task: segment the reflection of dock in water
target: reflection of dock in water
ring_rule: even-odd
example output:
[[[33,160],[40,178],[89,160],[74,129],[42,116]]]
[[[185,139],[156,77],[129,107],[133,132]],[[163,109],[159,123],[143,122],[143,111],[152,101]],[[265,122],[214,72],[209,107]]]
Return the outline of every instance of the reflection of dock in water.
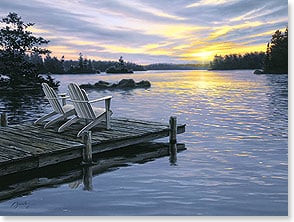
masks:
[[[135,163],[143,163],[154,160],[154,159],[170,155],[170,144],[160,143],[145,143],[143,144],[135,145],[109,152],[99,153],[98,155],[94,155],[93,160],[97,163],[89,166],[81,166],[79,159],[72,160],[67,162],[31,170],[26,173],[22,172],[0,177],[0,201],[13,198],[22,195],[28,194],[34,190],[40,188],[50,187],[67,183],[71,183],[69,185],[72,189],[79,187],[82,183],[85,190],[89,190],[93,189],[92,180],[92,176],[98,175],[102,173]],[[176,159],[176,153],[170,156],[170,164],[174,164]],[[177,150],[180,151],[185,150],[184,144],[177,144]]]
[[[92,154],[100,153],[113,150],[131,145],[138,144],[173,135],[174,144],[176,140],[173,134],[185,132],[185,125],[175,125],[172,130],[169,125],[156,122],[137,120],[122,118],[111,118],[111,129],[107,130],[102,128],[96,128],[91,131],[91,140],[86,135],[84,139],[76,137],[77,133],[82,126],[79,124],[75,124],[69,129],[62,133],[57,133],[56,128],[44,129],[43,126],[35,126],[30,123],[8,126],[4,127],[0,127],[0,176],[8,175],[14,173],[39,168],[56,164],[78,158],[80,161],[82,157],[88,156],[87,149],[90,148]],[[143,149],[142,147],[137,149]]]

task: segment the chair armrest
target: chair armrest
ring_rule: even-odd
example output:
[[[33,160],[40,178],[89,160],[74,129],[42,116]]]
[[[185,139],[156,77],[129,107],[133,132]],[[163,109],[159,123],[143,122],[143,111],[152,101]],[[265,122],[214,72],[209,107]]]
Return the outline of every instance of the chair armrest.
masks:
[[[70,97],[66,94],[68,93],[60,93],[57,95],[61,98],[68,98]]]
[[[64,106],[65,106],[67,102],[66,101],[67,97],[68,98],[70,97],[65,93],[60,93],[58,94],[59,98],[60,99],[61,99],[63,107]]]
[[[93,100],[89,101],[89,103],[93,103],[105,100],[109,100],[113,97],[111,96],[108,96],[100,98]]]

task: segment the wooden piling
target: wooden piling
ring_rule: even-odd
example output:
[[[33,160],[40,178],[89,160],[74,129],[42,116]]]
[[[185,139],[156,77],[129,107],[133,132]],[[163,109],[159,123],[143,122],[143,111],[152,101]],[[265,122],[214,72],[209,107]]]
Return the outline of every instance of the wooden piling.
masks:
[[[169,122],[169,141],[170,145],[169,146],[169,150],[170,158],[169,158],[171,166],[172,165],[176,165],[177,159],[177,137],[176,139],[177,133],[177,117],[173,116],[171,116]]]
[[[93,186],[92,182],[93,172],[92,166],[84,166],[83,169],[83,178],[84,190],[91,191],[93,190]]]
[[[169,122],[170,129],[169,136],[169,142],[175,144],[177,143],[177,138],[176,140],[177,132],[177,117],[173,116],[171,116]]]
[[[170,165],[176,165],[177,161],[177,145],[176,143],[174,144],[169,144],[169,155],[170,155],[169,159]]]
[[[8,124],[7,115],[4,111],[4,113],[1,113],[1,121],[0,126],[3,127],[7,127]]]
[[[83,164],[87,165],[91,165],[92,163],[92,132],[90,131],[86,132],[85,132],[83,136],[83,141],[85,145],[85,148],[83,150]]]

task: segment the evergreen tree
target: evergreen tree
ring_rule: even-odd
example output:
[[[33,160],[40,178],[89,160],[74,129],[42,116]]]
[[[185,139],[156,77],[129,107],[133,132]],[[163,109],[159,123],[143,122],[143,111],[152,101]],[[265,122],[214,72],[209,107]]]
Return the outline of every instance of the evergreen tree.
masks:
[[[288,73],[288,29],[287,27],[284,34],[279,30],[276,31],[272,36],[271,42],[267,44],[267,48],[266,55],[264,63],[264,72],[267,73]]]
[[[31,31],[26,30],[30,27],[34,25],[33,23],[24,23],[19,16],[15,13],[9,13],[6,17],[2,19],[1,23],[4,24],[0,30],[0,73],[7,75],[10,79],[10,83],[11,87],[16,88],[21,84],[37,84],[45,80],[37,73],[37,69],[35,65],[28,59],[27,54],[31,53],[39,55],[48,53],[50,52],[46,48],[42,48],[41,45],[49,43],[49,41],[41,37],[37,37],[33,36]]]
[[[84,61],[82,53],[80,51],[79,56],[79,61],[78,59],[79,63],[79,71],[82,72],[84,67]]]
[[[59,61],[57,57],[53,57],[53,59],[48,52],[44,60],[44,68],[43,73],[47,73],[60,74],[65,73],[63,64],[63,60],[62,59],[60,60]]]

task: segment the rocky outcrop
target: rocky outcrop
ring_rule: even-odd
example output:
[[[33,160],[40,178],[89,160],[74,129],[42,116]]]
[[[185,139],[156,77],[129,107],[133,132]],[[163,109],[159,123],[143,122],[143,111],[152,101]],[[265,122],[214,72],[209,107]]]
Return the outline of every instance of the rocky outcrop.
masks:
[[[81,88],[88,89],[94,89],[98,90],[109,89],[119,89],[126,90],[138,88],[149,88],[151,87],[151,83],[149,81],[145,80],[139,81],[141,82],[136,82],[132,79],[123,79],[116,83],[112,83],[104,81],[99,81],[94,84],[84,84],[80,85]]]

